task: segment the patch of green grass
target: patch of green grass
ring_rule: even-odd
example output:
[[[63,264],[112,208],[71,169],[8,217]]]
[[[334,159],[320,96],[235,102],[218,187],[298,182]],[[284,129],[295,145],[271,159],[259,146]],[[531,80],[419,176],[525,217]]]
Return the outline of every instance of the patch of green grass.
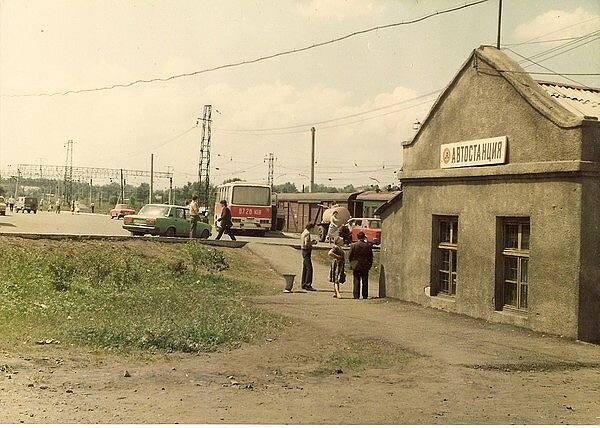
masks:
[[[293,356],[298,361],[317,366],[311,372],[316,375],[329,374],[335,373],[339,370],[346,371],[358,371],[376,368],[383,369],[390,368],[414,358],[416,354],[387,341],[372,339],[354,339],[341,342],[337,342],[307,354],[305,353]]]
[[[253,282],[252,265],[248,264],[241,268],[235,264],[239,255],[232,261],[221,250],[189,245],[167,246],[168,252],[155,244],[147,252],[137,247],[118,246],[110,243],[89,245],[80,243],[75,246],[44,245],[2,245],[0,252],[0,334],[7,341],[34,343],[39,340],[47,339],[108,349],[147,349],[170,352],[208,352],[254,340],[283,325],[283,318],[248,305],[243,297],[263,292],[259,283]]]

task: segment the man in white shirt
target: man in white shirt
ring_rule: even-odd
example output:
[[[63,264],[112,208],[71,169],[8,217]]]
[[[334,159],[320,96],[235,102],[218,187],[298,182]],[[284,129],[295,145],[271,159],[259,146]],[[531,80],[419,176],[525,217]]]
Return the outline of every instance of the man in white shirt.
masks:
[[[191,203],[189,204],[190,218],[191,222],[190,233],[189,237],[192,238],[195,236],[198,221],[200,220],[198,200],[198,196],[195,194],[193,194]]]
[[[312,223],[308,223],[305,228],[301,235],[301,248],[303,260],[302,275],[301,285],[302,289],[309,291],[317,291],[312,287],[313,275],[313,269],[311,257],[312,247],[317,244],[317,240],[311,240],[310,231],[315,225]]]

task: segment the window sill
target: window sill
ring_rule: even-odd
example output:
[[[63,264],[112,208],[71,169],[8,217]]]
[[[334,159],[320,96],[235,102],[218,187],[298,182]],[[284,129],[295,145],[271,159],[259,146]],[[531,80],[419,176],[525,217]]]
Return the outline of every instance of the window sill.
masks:
[[[519,318],[526,319],[528,318],[529,312],[525,310],[516,309],[508,307],[505,307],[500,310],[495,311],[501,315]]]
[[[441,294],[442,293],[435,295],[429,297],[432,299],[433,299],[446,302],[450,302],[454,303],[456,301],[456,297],[455,295]]]

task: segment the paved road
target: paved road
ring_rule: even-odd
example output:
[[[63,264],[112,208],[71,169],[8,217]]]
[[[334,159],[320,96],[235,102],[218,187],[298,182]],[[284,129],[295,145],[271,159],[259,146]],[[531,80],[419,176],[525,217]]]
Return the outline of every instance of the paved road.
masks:
[[[73,214],[69,211],[58,214],[52,212],[38,211],[37,214],[13,213],[8,212],[6,216],[0,216],[0,234],[9,233],[61,234],[88,235],[113,236],[130,236],[129,232],[122,228],[123,220],[112,219],[108,216],[103,214],[91,214],[85,213]],[[238,236],[238,240],[243,241],[287,245],[294,245],[300,242],[294,235],[285,235],[274,232],[265,237],[243,236]],[[216,235],[216,231],[213,230],[212,240]],[[222,240],[230,240],[225,235]]]

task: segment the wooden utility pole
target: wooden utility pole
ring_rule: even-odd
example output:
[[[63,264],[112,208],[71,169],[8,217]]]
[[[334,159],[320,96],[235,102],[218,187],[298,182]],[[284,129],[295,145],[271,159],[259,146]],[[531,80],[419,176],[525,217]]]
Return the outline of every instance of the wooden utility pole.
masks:
[[[153,175],[154,169],[154,154],[151,154],[150,176],[150,180],[149,199],[149,203],[152,204],[153,202],[153,185],[154,173]]]
[[[313,193],[314,189],[314,176],[315,154],[315,134],[316,130],[315,127],[311,127],[312,141],[311,156],[310,183],[310,187],[309,192]]]
[[[497,38],[497,42],[496,46],[499,50],[501,46],[501,27],[502,7],[502,0],[499,0],[498,20]]]

